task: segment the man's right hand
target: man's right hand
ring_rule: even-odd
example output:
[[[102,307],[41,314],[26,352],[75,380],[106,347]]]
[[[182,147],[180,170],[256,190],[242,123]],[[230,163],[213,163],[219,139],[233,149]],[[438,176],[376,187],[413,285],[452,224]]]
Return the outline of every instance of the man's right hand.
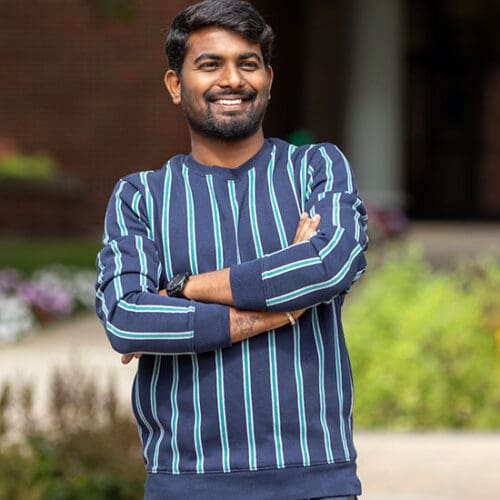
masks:
[[[303,212],[300,217],[293,243],[296,243],[308,240],[310,238],[315,235],[321,219],[320,215],[318,214],[311,218],[307,212]]]

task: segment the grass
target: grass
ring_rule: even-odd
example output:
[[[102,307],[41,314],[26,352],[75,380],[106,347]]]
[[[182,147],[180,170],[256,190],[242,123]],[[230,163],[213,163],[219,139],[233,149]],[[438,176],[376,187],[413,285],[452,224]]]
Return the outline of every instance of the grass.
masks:
[[[38,269],[45,266],[55,264],[61,264],[69,266],[74,266],[91,269],[95,269],[95,260],[97,253],[101,247],[99,239],[34,239],[0,238],[0,268],[11,267],[15,268],[23,273],[29,274]]]

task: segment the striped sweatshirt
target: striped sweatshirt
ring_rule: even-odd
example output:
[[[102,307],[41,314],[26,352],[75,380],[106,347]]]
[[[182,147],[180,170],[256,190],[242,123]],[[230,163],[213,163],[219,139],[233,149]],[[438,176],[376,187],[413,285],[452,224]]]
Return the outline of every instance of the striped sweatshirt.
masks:
[[[360,493],[352,434],[353,387],[350,365],[341,323],[341,309],[346,292],[365,270],[366,214],[347,160],[337,147],[329,143],[296,147],[278,139],[266,139],[258,154],[237,168],[201,165],[190,155],[176,155],[159,170],[139,172],[120,179],[111,195],[105,219],[103,246],[97,258],[96,308],[111,344],[118,353],[142,353],[133,385],[132,400],[147,470],[146,499],[292,499]],[[229,267],[234,306],[244,310],[289,311],[308,308],[295,325],[286,326],[231,345],[228,306],[157,295],[176,273],[188,271],[195,274]],[[318,231],[308,241],[292,244],[301,212],[322,215]]]

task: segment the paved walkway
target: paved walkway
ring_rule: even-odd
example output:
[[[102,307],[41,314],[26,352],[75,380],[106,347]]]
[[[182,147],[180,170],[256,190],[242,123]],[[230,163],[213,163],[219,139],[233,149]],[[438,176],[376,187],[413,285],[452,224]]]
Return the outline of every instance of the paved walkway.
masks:
[[[356,442],[359,454],[359,473],[364,485],[364,500],[497,500],[500,495],[500,429],[498,433],[483,434],[469,433],[404,433],[360,432],[356,433]],[[47,329],[17,344],[0,346],[0,385],[7,380],[14,382],[32,382],[35,386],[38,411],[42,412],[51,376],[55,368],[69,368],[75,365],[84,367],[96,376],[97,381],[107,381],[109,376],[114,377],[121,401],[128,406],[131,383],[135,369],[135,362],[127,366],[121,365],[119,358],[108,345],[101,327],[93,315],[84,315],[71,322],[64,322]]]

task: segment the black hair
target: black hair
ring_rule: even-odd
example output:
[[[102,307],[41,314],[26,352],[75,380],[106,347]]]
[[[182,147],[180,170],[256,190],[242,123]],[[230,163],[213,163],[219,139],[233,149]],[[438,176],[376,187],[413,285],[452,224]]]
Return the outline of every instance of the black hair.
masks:
[[[267,67],[270,63],[274,34],[271,28],[252,4],[243,0],[205,0],[190,6],[178,14],[174,19],[166,40],[166,52],[170,68],[180,75],[188,45],[189,36],[191,32],[205,27],[216,26],[238,34],[255,43],[259,43],[263,57],[264,63]]]

